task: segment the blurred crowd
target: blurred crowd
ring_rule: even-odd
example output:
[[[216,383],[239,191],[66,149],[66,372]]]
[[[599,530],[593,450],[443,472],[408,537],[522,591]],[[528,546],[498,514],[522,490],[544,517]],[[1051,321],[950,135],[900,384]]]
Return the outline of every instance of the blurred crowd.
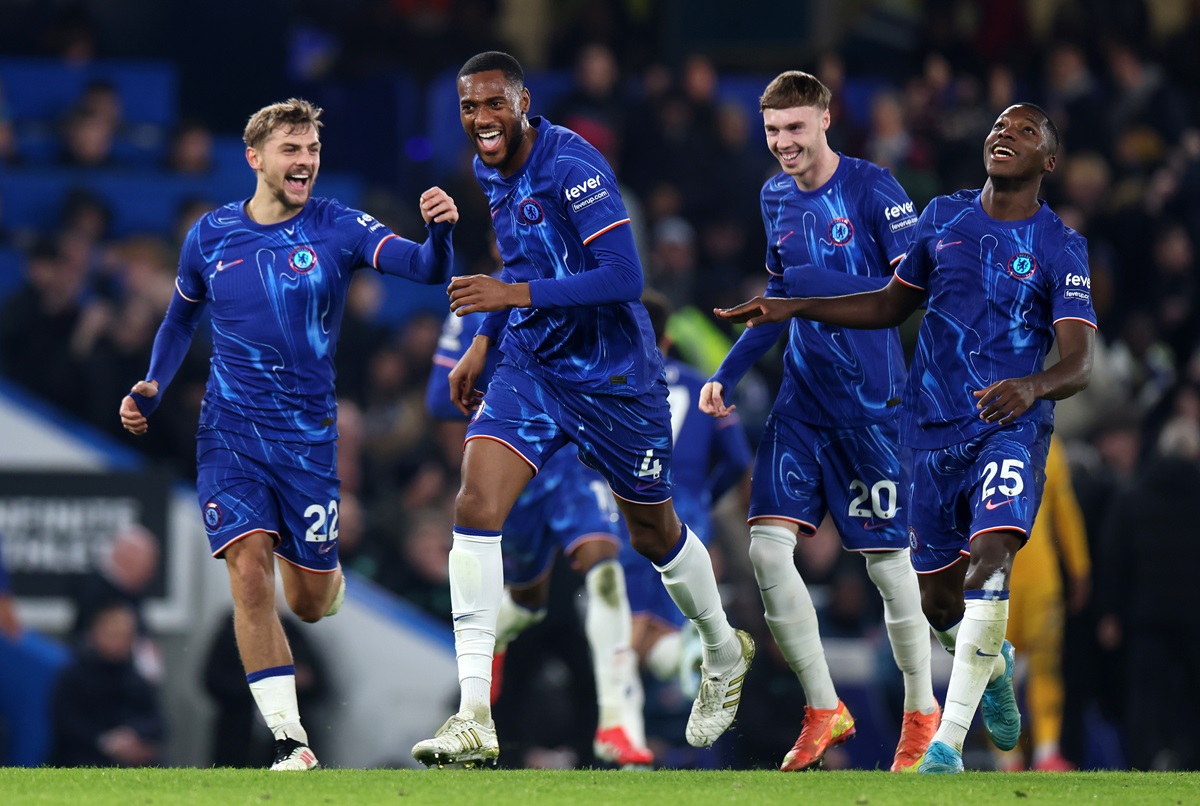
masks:
[[[1089,239],[1093,299],[1101,327],[1092,386],[1056,409],[1093,560],[1090,598],[1073,601],[1062,663],[1068,686],[1062,750],[1078,765],[1200,769],[1200,748],[1193,737],[1164,730],[1163,714],[1199,711],[1200,628],[1189,607],[1187,579],[1200,559],[1187,501],[1200,496],[1200,309],[1200,2],[1162,3],[1110,0],[994,4],[931,0],[882,19],[876,11],[823,54],[793,64],[782,57],[768,69],[809,69],[834,91],[831,142],[837,150],[886,165],[921,209],[935,195],[982,184],[982,140],[998,112],[1018,99],[1042,104],[1063,133],[1057,171],[1044,182],[1046,199],[1064,221]],[[539,112],[581,133],[611,160],[631,212],[647,279],[700,329],[686,357],[710,371],[733,336],[705,312],[751,297],[766,285],[757,190],[776,167],[762,140],[759,120],[719,89],[731,70],[701,51],[665,63],[662,25],[636,10],[647,4],[578,2],[539,40],[546,67],[570,72],[572,86]],[[195,199],[180,208],[174,230],[112,238],[112,209],[82,189],[67,195],[53,231],[12,231],[0,211],[0,246],[21,250],[25,273],[0,303],[0,373],[44,403],[125,441],[116,413],[120,399],[146,369],[156,328],[171,297],[178,246],[191,223],[218,200]],[[422,400],[444,312],[419,310],[399,324],[380,320],[381,278],[363,271],[352,288],[338,354],[342,556],[344,564],[448,621],[447,560],[451,503],[458,484],[455,451],[439,444]],[[350,77],[402,68],[425,79],[483,48],[529,48],[530,31],[505,28],[500,2],[405,2],[355,4],[354,13],[324,20],[318,3],[305,4],[305,76]],[[819,590],[823,635],[882,642],[881,613],[861,568],[817,536],[797,556],[806,580]],[[203,331],[138,449],[180,476],[194,474],[194,436],[209,354]],[[97,84],[62,114],[55,159],[63,166],[112,171],[121,167],[121,97]],[[429,178],[454,194],[463,216],[454,236],[460,273],[490,272],[486,203],[465,163],[454,174]],[[733,613],[766,637],[738,513],[731,513],[717,542]],[[172,132],[162,172],[202,174],[212,169],[212,130],[189,119]],[[413,229],[401,199],[414,199],[420,187],[372,186],[361,206],[400,231]],[[26,161],[7,121],[0,87],[0,171]],[[770,391],[755,396],[753,383],[742,408],[752,437]],[[757,369],[759,389],[770,390],[780,374],[779,356],[769,355]],[[750,693],[743,719],[771,734],[772,708],[756,708]]]

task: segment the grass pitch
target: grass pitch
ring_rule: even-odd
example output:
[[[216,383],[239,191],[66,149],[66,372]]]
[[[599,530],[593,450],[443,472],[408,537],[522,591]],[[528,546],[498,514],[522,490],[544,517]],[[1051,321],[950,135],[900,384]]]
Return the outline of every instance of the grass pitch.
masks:
[[[903,776],[877,771],[839,771],[785,774],[774,771],[685,771],[625,772],[605,770],[542,771],[538,770],[322,770],[306,773],[273,773],[263,770],[201,769],[152,769],[148,770],[0,768],[0,802],[8,806],[60,805],[149,806],[156,804],[185,804],[199,806],[296,806],[341,804],[463,804],[467,806],[531,806],[535,804],[683,804],[705,806],[728,803],[845,806],[977,806],[1053,804],[1103,804],[1145,806],[1200,806],[1200,773],[1077,772],[1073,773],[1017,773],[969,772],[956,776]]]

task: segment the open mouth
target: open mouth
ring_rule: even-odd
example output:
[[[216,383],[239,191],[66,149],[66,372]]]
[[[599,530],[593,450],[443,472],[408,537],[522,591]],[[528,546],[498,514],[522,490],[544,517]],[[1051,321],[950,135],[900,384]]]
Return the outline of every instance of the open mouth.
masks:
[[[800,150],[793,152],[776,152],[782,164],[786,167],[792,167],[799,163],[801,154]]]
[[[1016,156],[1016,152],[1004,145],[998,144],[992,147],[991,152],[993,159],[998,160],[1005,160],[1013,158]]]
[[[285,178],[285,183],[288,189],[295,192],[302,192],[307,189],[311,181],[311,175],[306,173],[289,174]]]
[[[478,144],[481,152],[491,154],[498,153],[501,149],[503,137],[501,131],[483,131],[477,133],[476,140]]]

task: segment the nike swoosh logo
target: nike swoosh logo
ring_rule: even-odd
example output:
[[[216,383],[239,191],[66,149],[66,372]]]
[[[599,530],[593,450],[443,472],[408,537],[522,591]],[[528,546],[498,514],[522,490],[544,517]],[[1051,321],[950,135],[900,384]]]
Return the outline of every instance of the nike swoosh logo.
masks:
[[[778,239],[778,243],[781,244],[794,234],[794,230],[783,235]]]
[[[994,654],[984,653],[981,649],[977,648],[976,653],[979,657],[993,658],[998,657],[999,653]]]
[[[649,483],[642,482],[640,481],[635,484],[635,490],[639,492],[646,491],[653,489],[661,484],[661,479],[657,479]]]
[[[962,240],[949,243],[944,243],[941,239],[935,246],[936,251],[940,251],[945,248],[952,246],[961,244]]]
[[[885,522],[873,523],[869,521],[863,523],[863,529],[867,531],[874,531],[888,526],[890,522]]]
[[[244,259],[240,259],[227,264],[222,261],[218,261],[216,268],[216,272],[220,272],[244,262]]]
[[[990,511],[1011,503],[1016,499],[1010,498],[995,504],[989,499],[985,504],[985,508]]]

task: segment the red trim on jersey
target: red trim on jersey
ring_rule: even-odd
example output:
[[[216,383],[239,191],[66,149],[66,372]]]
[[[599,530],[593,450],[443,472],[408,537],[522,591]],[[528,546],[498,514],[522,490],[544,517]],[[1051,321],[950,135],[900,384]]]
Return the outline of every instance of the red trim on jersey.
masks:
[[[593,240],[609,231],[614,229],[619,226],[630,222],[629,218],[624,219],[611,224],[583,240],[583,244],[587,245]]]
[[[1098,329],[1097,324],[1085,319],[1078,317],[1072,317],[1068,316],[1053,321],[1051,325],[1055,325],[1063,321],[1080,321],[1094,329]]]
[[[198,303],[203,300],[197,299],[193,299],[184,294],[180,288],[178,279],[176,279],[175,284],[176,290],[180,295],[183,298],[189,302]]]
[[[380,252],[384,244],[389,240],[393,238],[398,238],[399,236],[393,233],[386,236],[379,242],[373,254],[372,263],[373,268],[378,269],[378,260]]]
[[[901,277],[899,275],[893,274],[893,277],[899,282],[911,288],[921,291],[926,291],[925,288],[906,281]]]
[[[218,550],[212,553],[213,558],[217,558],[233,544],[255,533],[262,533],[273,536],[273,545],[278,546],[281,541],[279,533],[275,531],[260,528],[256,528],[242,533],[234,537],[221,546]]]

